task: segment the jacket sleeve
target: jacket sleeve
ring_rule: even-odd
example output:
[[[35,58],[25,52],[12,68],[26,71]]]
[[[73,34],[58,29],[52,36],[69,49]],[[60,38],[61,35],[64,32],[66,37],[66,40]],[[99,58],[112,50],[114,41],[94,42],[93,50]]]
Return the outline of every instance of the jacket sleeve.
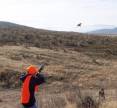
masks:
[[[42,84],[46,82],[45,78],[43,74],[37,74],[35,79],[36,81],[37,86],[38,85]]]
[[[24,74],[23,72],[20,76],[20,80],[23,82],[25,80],[26,76],[25,72]]]

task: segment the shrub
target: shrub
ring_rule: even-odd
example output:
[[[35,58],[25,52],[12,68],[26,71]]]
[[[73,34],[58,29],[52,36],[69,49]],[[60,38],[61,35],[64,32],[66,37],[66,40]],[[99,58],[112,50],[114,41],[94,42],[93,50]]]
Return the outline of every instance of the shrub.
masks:
[[[0,73],[0,86],[6,88],[15,88],[20,86],[19,75],[21,73],[13,70],[6,69],[8,70],[4,70],[6,71]]]

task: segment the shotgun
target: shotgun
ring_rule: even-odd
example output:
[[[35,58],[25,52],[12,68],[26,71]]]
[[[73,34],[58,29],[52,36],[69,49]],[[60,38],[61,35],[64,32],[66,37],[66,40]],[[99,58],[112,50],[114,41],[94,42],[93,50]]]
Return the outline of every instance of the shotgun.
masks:
[[[41,73],[45,66],[45,64],[41,64],[39,67],[41,68],[38,70],[38,73]]]

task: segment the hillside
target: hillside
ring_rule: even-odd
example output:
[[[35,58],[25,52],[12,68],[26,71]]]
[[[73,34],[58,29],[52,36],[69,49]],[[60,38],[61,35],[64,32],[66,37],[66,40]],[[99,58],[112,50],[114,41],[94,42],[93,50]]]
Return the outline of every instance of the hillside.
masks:
[[[33,28],[19,25],[16,25],[19,27],[8,27],[0,28],[0,68],[1,66],[0,73],[0,104],[1,108],[8,107],[14,108],[19,107],[19,89],[21,82],[19,82],[19,75],[23,72],[28,65],[33,64],[38,65],[45,62],[46,66],[43,73],[47,75],[47,82],[44,87],[40,87],[40,91],[38,95],[42,98],[39,99],[42,108],[81,108],[80,95],[88,94],[92,95],[97,98],[98,94],[98,90],[103,86],[107,91],[107,97],[110,98],[110,96],[116,96],[116,92],[117,72],[116,73],[117,65],[117,37],[101,36],[92,35],[84,34],[73,32],[61,32],[53,31],[38,29]],[[113,91],[112,93],[108,92],[111,88]],[[79,91],[80,88],[81,94]],[[12,90],[8,89],[12,88]],[[14,103],[12,102],[17,101]]]
[[[13,28],[21,26],[20,25],[13,23],[2,21],[0,21],[0,28]]]
[[[61,49],[67,49],[65,48],[76,51],[81,51],[86,52],[86,51],[103,53],[107,52],[111,54],[112,52],[112,55],[116,53],[116,47],[117,37],[101,36],[91,35],[87,34],[83,34],[75,32],[61,32],[53,31],[38,29],[33,28],[19,25],[17,25],[17,27],[4,28],[0,28],[0,45],[13,45],[20,46],[31,47],[35,47],[49,49],[54,49],[52,50]]]
[[[101,29],[89,32],[92,34],[99,34],[102,35],[100,34],[105,35],[117,35],[117,28],[112,28],[114,29]]]

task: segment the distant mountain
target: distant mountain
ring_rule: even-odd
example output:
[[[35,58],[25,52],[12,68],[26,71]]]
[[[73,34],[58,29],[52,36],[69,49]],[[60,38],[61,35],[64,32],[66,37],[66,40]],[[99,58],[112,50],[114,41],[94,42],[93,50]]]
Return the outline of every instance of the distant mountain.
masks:
[[[88,33],[95,34],[110,34],[114,35],[117,34],[117,28],[114,28],[110,29],[103,29],[95,30]]]
[[[15,28],[13,27],[19,27],[20,25],[13,23],[2,21],[0,21],[0,28],[13,28],[11,27]]]

